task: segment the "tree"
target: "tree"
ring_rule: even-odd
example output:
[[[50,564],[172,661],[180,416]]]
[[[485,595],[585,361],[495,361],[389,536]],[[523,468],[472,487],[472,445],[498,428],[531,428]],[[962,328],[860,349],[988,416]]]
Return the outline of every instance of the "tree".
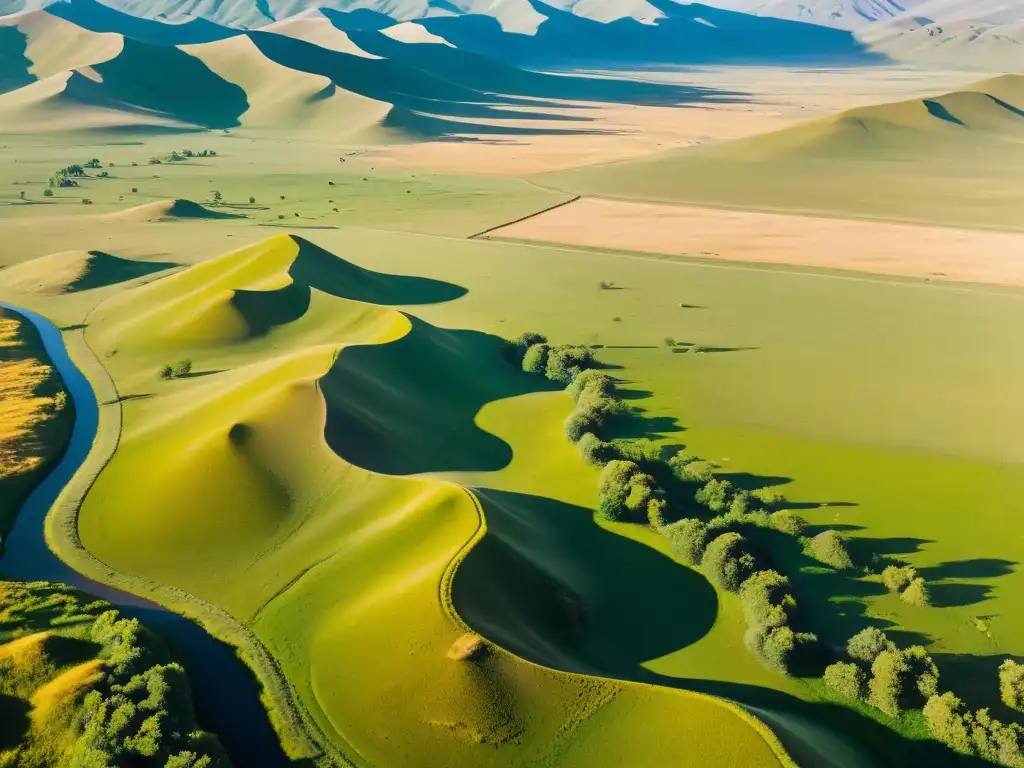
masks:
[[[539,342],[528,346],[523,357],[522,366],[523,370],[527,372],[543,375],[545,371],[550,348],[547,343]]]
[[[593,362],[593,352],[588,347],[568,345],[560,345],[550,349],[546,364],[545,375],[550,380],[567,384],[571,381],[585,369],[591,366]]]
[[[672,348],[676,346],[676,342],[674,338],[670,337],[665,337],[663,343],[666,348]]]
[[[1015,710],[1024,712],[1024,665],[1008,658],[999,666],[999,680],[1000,698],[1005,705]]]
[[[171,380],[174,376],[174,368],[170,365],[162,366],[158,372],[158,378],[161,380]]]
[[[580,372],[568,385],[567,390],[577,403],[584,391],[594,392],[601,395],[612,396],[615,392],[615,383],[606,373],[593,369],[588,369]]]
[[[846,649],[849,656],[854,659],[871,665],[881,652],[888,650],[895,650],[895,646],[882,631],[874,627],[870,627],[862,630],[849,639]]]
[[[586,463],[596,466],[602,466],[615,458],[615,452],[613,447],[608,443],[601,440],[593,433],[585,433],[579,440],[577,444],[581,457]]]
[[[854,663],[844,662],[837,662],[826,667],[823,676],[823,680],[827,686],[843,697],[851,699],[858,699],[862,697],[864,692],[865,676],[863,669]]]
[[[212,195],[213,205],[220,205],[223,201],[223,197],[222,193],[218,190],[213,190]]]
[[[54,196],[54,191],[50,188],[46,188],[43,192],[44,197],[48,197],[49,198]]]
[[[648,502],[647,509],[647,518],[650,525],[654,530],[659,530],[667,524],[666,516],[668,508],[667,502],[663,499],[657,498],[653,498]]]
[[[776,512],[771,513],[769,517],[770,526],[774,529],[787,534],[795,536],[799,536],[808,524],[806,520],[791,510],[781,510]]]
[[[818,640],[814,634],[794,632],[788,625],[779,627],[754,627],[747,631],[746,640],[748,647],[768,666],[782,673],[787,674],[803,661],[804,657]]]
[[[916,690],[920,697],[913,705],[920,706],[929,698],[938,694],[939,671],[927,651],[921,646],[912,646],[902,651],[904,658],[910,667]]]
[[[632,461],[612,460],[604,467],[599,478],[598,488],[599,494],[599,512],[608,519],[615,520],[621,519],[625,512],[626,499],[630,491],[630,481],[635,474],[639,473],[639,467]]]
[[[826,530],[813,537],[810,542],[810,552],[815,559],[838,570],[847,570],[853,567],[852,559],[846,549],[845,544],[845,538],[840,532],[833,530]]]
[[[86,168],[93,168],[93,169],[101,167],[101,161],[97,158],[91,158],[85,165]]]
[[[897,649],[887,649],[879,653],[872,664],[872,676],[869,683],[869,702],[884,713],[894,717],[899,716],[906,699],[908,689],[912,682],[912,671],[903,654]]]
[[[23,190],[22,189],[19,196],[21,200],[26,200],[26,192]]]
[[[724,510],[728,501],[732,487],[730,482],[726,480],[719,480],[712,478],[705,483],[695,494],[695,500],[706,507],[715,512],[720,512]]]
[[[746,549],[746,541],[739,533],[727,532],[716,537],[708,544],[702,559],[702,568],[710,580],[722,589],[736,593],[744,580],[754,571],[756,563],[753,557]]]
[[[919,606],[928,606],[930,603],[930,596],[926,583],[923,578],[919,577],[913,579],[900,596],[903,601],[909,604]]]
[[[667,539],[673,552],[681,561],[691,566],[698,566],[702,561],[708,539],[708,529],[705,523],[697,519],[682,519],[661,528],[661,532]]]
[[[917,576],[916,570],[911,566],[902,566],[890,565],[885,568],[882,573],[882,580],[887,589],[898,592],[906,588]]]
[[[936,739],[961,754],[970,755],[974,753],[973,744],[966,719],[967,709],[963,702],[950,691],[940,695],[935,695],[928,699],[923,709],[923,714],[930,731]]]
[[[564,424],[564,431],[570,442],[577,443],[587,434],[593,434],[599,431],[603,424],[603,418],[600,412],[590,408],[581,408],[577,407],[568,416]]]
[[[788,625],[791,613],[795,610],[796,603],[790,592],[789,580],[774,570],[762,570],[754,573],[742,583],[739,590],[747,623],[751,627],[775,627]]]
[[[746,490],[740,490],[735,493],[729,505],[729,515],[735,518],[740,519],[748,514],[751,504],[751,496]]]
[[[256,203],[256,199],[254,196],[250,196],[249,199],[249,204],[251,205]]]

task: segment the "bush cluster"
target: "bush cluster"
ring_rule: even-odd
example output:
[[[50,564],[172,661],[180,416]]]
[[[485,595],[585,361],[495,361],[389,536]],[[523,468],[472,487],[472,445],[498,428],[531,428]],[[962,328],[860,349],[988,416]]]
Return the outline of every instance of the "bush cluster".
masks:
[[[851,557],[846,548],[846,537],[840,532],[833,530],[826,530],[807,540],[806,545],[809,552],[815,559],[837,570],[845,570],[852,569],[854,564]]]
[[[651,475],[642,472],[637,464],[629,460],[613,459],[606,464],[600,475],[598,489],[599,493],[598,512],[603,518],[613,521],[632,521],[649,520],[652,503],[662,501],[662,492]],[[663,508],[657,504],[657,508],[663,515]]]
[[[912,605],[925,606],[930,605],[930,597],[926,582],[917,573],[916,569],[908,565],[899,566],[895,565],[889,565],[882,570],[882,582],[890,591],[899,593],[902,600]]]
[[[969,711],[964,702],[950,691],[930,697],[923,708],[923,713],[930,731],[935,738],[960,754],[977,757],[992,763],[1013,768],[1024,766],[1024,729],[1017,723],[1003,723],[992,717],[988,709],[980,709],[974,712]]]
[[[162,380],[168,380],[185,376],[192,372],[192,361],[188,359],[183,359],[171,365],[166,365],[162,367],[158,373],[158,378]]]

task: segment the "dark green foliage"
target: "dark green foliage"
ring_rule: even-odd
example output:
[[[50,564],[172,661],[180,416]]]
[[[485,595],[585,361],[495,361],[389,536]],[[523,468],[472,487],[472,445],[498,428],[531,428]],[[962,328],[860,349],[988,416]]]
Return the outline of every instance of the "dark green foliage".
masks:
[[[166,365],[161,368],[158,373],[158,378],[162,380],[167,380],[182,377],[188,375],[192,369],[192,362],[188,359],[183,359],[171,365]]]
[[[773,627],[755,627],[748,630],[746,641],[749,648],[767,666],[785,674],[789,673],[803,662],[804,657],[809,654],[810,650],[817,642],[817,638],[814,634],[794,632],[789,626]]]
[[[608,443],[601,440],[593,433],[585,433],[579,440],[577,445],[581,456],[586,463],[596,466],[602,466],[616,457],[616,453],[613,447]]]
[[[695,494],[695,500],[709,509],[714,512],[720,512],[725,510],[730,498],[732,487],[730,482],[725,480],[719,480],[712,478],[705,483]]]
[[[612,460],[604,467],[599,480],[599,500],[598,511],[605,519],[617,521],[646,519],[648,503],[659,494],[652,477],[642,472],[634,462],[621,460]]]
[[[935,738],[959,753],[967,755],[973,754],[973,744],[966,719],[969,714],[963,702],[950,691],[938,696],[933,696],[926,703],[923,709],[924,716],[930,731]]]
[[[550,380],[567,384],[571,381],[585,369],[590,367],[593,363],[594,358],[592,350],[583,346],[560,345],[551,348],[546,361],[545,375]]]
[[[852,636],[848,641],[846,650],[849,656],[854,659],[871,665],[881,652],[888,650],[894,650],[895,646],[882,631],[874,627],[869,627]]]
[[[999,680],[1000,698],[1005,705],[1017,711],[1024,711],[1024,665],[1008,658],[999,666]]]
[[[865,675],[864,670],[856,664],[845,662],[836,662],[825,669],[823,679],[826,685],[841,696],[851,699],[859,699],[864,695]]]
[[[659,530],[666,525],[666,517],[668,509],[668,503],[663,499],[657,498],[653,498],[648,502],[647,511],[647,519],[652,528]]]
[[[49,188],[48,188],[43,191],[44,198],[45,197],[53,197],[54,195],[53,190]]]
[[[174,376],[174,368],[170,365],[166,365],[161,367],[158,373],[158,378],[161,380],[171,380]]]
[[[853,567],[853,563],[845,545],[845,538],[840,532],[832,530],[826,530],[811,538],[809,547],[810,552],[815,559],[838,570],[845,570]]]
[[[101,167],[101,163],[98,158],[94,158],[85,163],[85,168],[93,168],[93,169]]]
[[[795,610],[796,603],[791,593],[788,579],[774,570],[757,571],[744,581],[740,588],[740,594],[748,627],[760,627],[771,628],[789,625],[791,613]]]
[[[539,342],[528,347],[524,354],[522,362],[522,369],[527,372],[537,374],[544,375],[546,371],[547,362],[550,350],[550,346],[544,342]]]
[[[938,671],[925,650],[918,645],[905,650],[887,649],[879,653],[872,664],[872,675],[869,685],[869,702],[887,715],[897,717],[902,710],[920,708],[928,698],[937,694],[938,684]]]
[[[766,506],[771,508],[775,508],[785,503],[785,496],[776,490],[769,488],[761,488],[751,492],[752,497]]]
[[[251,205],[256,203],[256,199],[254,196],[250,196],[249,199],[249,204]]]
[[[729,505],[729,514],[734,517],[741,518],[750,511],[752,504],[752,498],[747,491],[739,490],[732,498]]]
[[[567,390],[577,403],[580,399],[581,395],[586,391],[610,397],[614,396],[616,388],[613,379],[603,372],[592,369],[586,369],[579,374],[567,385]]]
[[[732,592],[738,591],[743,581],[755,570],[756,561],[746,548],[746,541],[739,533],[730,532],[719,535],[709,543],[702,558],[702,568],[710,580],[720,588]]]
[[[568,416],[564,424],[564,432],[571,443],[578,443],[584,435],[599,433],[604,424],[604,413],[595,409],[586,409],[576,408]]]
[[[806,520],[791,510],[783,510],[769,514],[769,526],[774,529],[787,534],[795,536],[799,536],[808,524]]]
[[[689,566],[699,566],[703,558],[708,539],[708,526],[703,522],[696,519],[681,519],[662,528],[661,532],[668,540],[674,555]]]
[[[1024,766],[1024,729],[1016,723],[1003,723],[993,718],[986,708],[971,713],[962,701],[951,692],[932,696],[924,706],[923,713],[930,731],[935,738],[960,754],[975,756],[992,763],[1013,768]]]

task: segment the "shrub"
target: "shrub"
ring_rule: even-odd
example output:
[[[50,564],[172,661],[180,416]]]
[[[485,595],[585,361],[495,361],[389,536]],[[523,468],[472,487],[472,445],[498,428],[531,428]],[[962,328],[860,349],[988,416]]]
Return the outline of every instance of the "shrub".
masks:
[[[858,665],[847,662],[837,662],[828,666],[824,671],[823,680],[828,687],[843,697],[851,699],[860,699],[864,694],[865,673]]]
[[[89,198],[82,198],[81,203],[85,205],[92,205],[93,201]]]
[[[612,520],[620,520],[625,513],[625,506],[626,500],[631,490],[630,481],[635,474],[639,473],[639,467],[634,463],[629,461],[611,460],[604,468],[599,478],[598,488],[600,497],[599,506],[599,512],[606,518]]]
[[[702,568],[710,580],[722,589],[732,592],[736,592],[744,580],[754,571],[756,563],[753,557],[746,549],[746,542],[740,534],[733,532],[728,532],[720,535],[709,543],[702,558]]]
[[[668,505],[664,499],[657,498],[653,498],[648,502],[647,509],[647,518],[650,526],[656,530],[659,530],[665,526],[667,521],[666,516]]]
[[[615,383],[608,375],[600,371],[592,369],[588,369],[580,372],[567,386],[567,390],[577,403],[585,390],[610,397],[615,394]]]
[[[900,595],[901,599],[908,604],[919,606],[928,606],[930,603],[930,597],[928,588],[923,578],[919,577],[913,580]]]
[[[941,695],[931,696],[923,708],[923,715],[930,731],[936,739],[959,753],[967,755],[973,754],[973,743],[965,716],[969,716],[964,703],[950,691]]]
[[[581,457],[586,463],[597,466],[602,466],[615,458],[615,451],[611,445],[601,440],[594,433],[586,433],[579,440],[577,444]]]
[[[808,524],[806,520],[791,510],[783,510],[771,513],[769,519],[770,527],[781,532],[791,535],[796,536],[801,534]]]
[[[699,566],[703,558],[708,539],[708,526],[703,522],[696,519],[682,519],[661,528],[661,533],[666,537],[674,555],[689,566]]]
[[[148,162],[151,165],[157,165],[162,164],[162,160],[158,157],[151,157]]]
[[[53,197],[54,193],[52,189],[48,188],[43,191],[44,198],[45,197]]]
[[[549,344],[541,342],[531,345],[525,352],[522,362],[522,369],[527,372],[544,375],[550,350]]]
[[[249,199],[249,204],[251,205],[256,203],[256,199],[254,196],[250,196]]]
[[[906,588],[917,576],[916,570],[911,566],[902,566],[890,565],[885,568],[882,573],[882,580],[887,589],[898,592]]]
[[[766,506],[771,507],[775,507],[785,503],[786,499],[784,495],[774,489],[768,488],[760,488],[751,492],[751,496]]]
[[[672,348],[676,346],[676,342],[674,338],[670,337],[666,337],[663,341],[664,346],[668,348]]]
[[[192,362],[188,359],[183,359],[174,364],[173,369],[173,377],[181,377],[189,374],[192,369]]]
[[[166,366],[161,367],[158,373],[158,378],[161,380],[168,380],[174,378],[174,371],[173,367],[169,365],[164,365]]]
[[[567,384],[593,363],[593,352],[588,347],[567,345],[562,345],[551,348],[546,363],[545,375],[550,380]]]
[[[587,434],[593,434],[600,431],[603,424],[603,414],[599,411],[589,408],[576,408],[570,414],[564,423],[564,431],[570,442],[577,443]]]
[[[777,627],[787,625],[796,604],[790,592],[789,580],[774,570],[757,571],[743,582],[739,590],[747,623],[751,627]]]
[[[612,281],[599,281],[599,288],[603,290],[609,290],[614,289],[615,285]]]
[[[938,694],[939,673],[937,668],[927,651],[921,646],[912,646],[901,652],[910,667],[916,689],[921,698],[914,705],[921,706],[928,698]]]
[[[712,478],[705,483],[695,494],[695,500],[706,507],[715,512],[720,512],[725,509],[732,487],[730,482],[725,480],[719,480]]]
[[[870,703],[884,713],[894,717],[899,715],[907,696],[907,691],[911,682],[911,669],[902,653],[896,649],[887,649],[879,653],[872,664],[872,676],[868,685]]]
[[[746,490],[739,490],[733,497],[729,505],[729,515],[737,518],[741,518],[748,514],[749,509],[751,505],[751,496]]]
[[[625,506],[631,519],[646,518],[649,503],[656,498],[658,493],[654,479],[648,473],[637,472],[630,478],[625,502]]]
[[[895,646],[882,631],[874,627],[870,627],[862,630],[850,638],[846,646],[847,654],[854,659],[871,665],[881,652],[888,650],[895,650]]]
[[[813,537],[810,542],[810,552],[815,559],[838,570],[846,570],[853,568],[853,562],[845,546],[845,538],[840,532],[833,530],[826,530]]]
[[[68,398],[67,393],[63,390],[56,393],[53,402],[53,407],[54,411],[61,411],[67,406]]]
[[[131,191],[133,192],[131,193],[136,193],[138,192],[138,188],[136,187],[132,187]]]
[[[999,682],[1000,698],[1005,705],[1017,711],[1024,711],[1024,665],[1008,658],[999,666]]]
[[[809,633],[796,633],[789,626],[773,627],[753,627],[747,632],[746,639],[748,647],[765,665],[782,673],[787,674],[799,664],[817,641],[817,637]]]

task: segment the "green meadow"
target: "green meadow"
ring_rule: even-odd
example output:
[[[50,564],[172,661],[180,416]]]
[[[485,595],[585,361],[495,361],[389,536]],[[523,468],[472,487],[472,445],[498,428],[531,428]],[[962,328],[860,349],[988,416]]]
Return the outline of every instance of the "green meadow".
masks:
[[[784,564],[802,611],[827,647],[838,647],[863,626],[879,626],[902,645],[924,643],[940,668],[944,685],[1007,721],[1016,717],[998,701],[997,668],[1002,659],[1024,653],[1024,615],[1013,596],[1021,587],[1012,512],[1024,488],[1019,400],[1024,364],[1011,350],[1024,315],[1021,290],[504,242],[465,236],[566,199],[523,182],[370,171],[369,159],[352,155],[337,173],[306,165],[291,174],[268,142],[234,154],[232,137],[216,137],[217,156],[172,165],[120,167],[177,145],[78,147],[15,166],[32,199],[43,192],[47,170],[92,157],[110,158],[125,179],[90,179],[39,204],[0,207],[0,233],[15,246],[0,256],[0,296],[70,327],[86,324],[86,339],[115,381],[124,418],[120,447],[84,502],[78,525],[84,547],[117,570],[176,587],[227,611],[265,644],[296,691],[311,732],[356,764],[429,763],[441,753],[449,765],[588,765],[609,755],[634,765],[678,761],[681,742],[692,764],[784,764],[773,735],[722,699],[738,702],[770,726],[797,763],[854,766],[920,759],[921,726],[829,701],[819,686],[767,670],[745,649],[743,605],[673,558],[665,540],[647,527],[595,520],[597,470],[584,464],[561,430],[573,402],[560,388],[517,371],[502,357],[501,340],[535,329],[558,343],[590,344],[639,417],[622,421],[620,436],[688,448],[741,488],[776,488],[812,526],[846,531],[852,552],[906,559],[931,586],[932,607],[908,606],[872,577],[826,569],[793,550]],[[488,655],[470,665],[446,655],[468,630],[483,635]],[[206,208],[167,207],[175,199],[192,199]],[[213,204],[211,177],[227,204]],[[206,211],[240,216],[207,221]]]

